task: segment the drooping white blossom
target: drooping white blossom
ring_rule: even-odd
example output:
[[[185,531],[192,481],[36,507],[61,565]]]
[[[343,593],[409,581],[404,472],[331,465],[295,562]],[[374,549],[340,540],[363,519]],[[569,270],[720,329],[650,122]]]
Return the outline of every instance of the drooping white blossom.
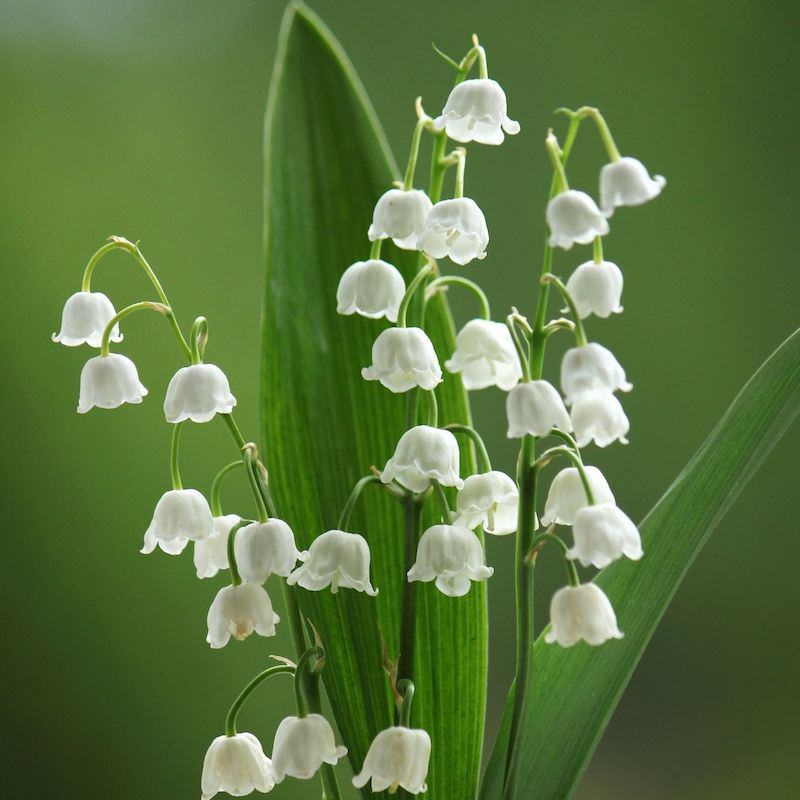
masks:
[[[515,135],[520,131],[520,124],[507,116],[507,100],[504,91],[496,81],[486,78],[463,80],[452,89],[440,116],[434,120],[434,128],[438,130],[445,129],[448,137],[462,143],[474,141],[482,144],[499,145],[504,141],[504,134]]]
[[[516,532],[519,500],[519,493],[516,482],[503,472],[493,470],[485,473],[475,474],[466,478],[456,500],[456,516],[453,523],[472,529],[482,525],[486,533],[496,535],[506,535]]]
[[[633,388],[626,378],[624,370],[610,350],[597,343],[593,342],[569,349],[564,355],[561,364],[561,387],[566,399],[567,404],[571,404],[582,393],[595,390],[611,393],[618,391],[628,392]]]
[[[150,554],[158,544],[165,553],[174,554],[181,553],[189,540],[196,541],[214,536],[215,532],[214,520],[208,502],[200,492],[194,489],[174,489],[164,493],[156,505],[151,522],[144,536],[144,544],[140,552]]]
[[[266,793],[273,789],[275,782],[271,760],[264,754],[260,741],[251,733],[244,732],[229,736],[220,736],[214,739],[207,752],[204,761],[201,782],[202,800],[209,800],[220,791],[236,797],[246,796],[254,791]]]
[[[593,441],[600,447],[605,447],[617,441],[623,444],[629,443],[626,436],[630,428],[630,423],[619,400],[614,395],[602,390],[584,391],[576,397],[571,408],[571,418],[576,442],[581,448]]]
[[[125,403],[140,404],[149,391],[140,382],[135,364],[128,358],[116,352],[92,357],[83,366],[80,378],[80,387],[78,413],[86,413],[94,407],[109,409],[117,408]]]
[[[595,262],[589,261],[578,266],[568,279],[566,287],[574,301],[580,317],[584,319],[592,314],[602,318],[607,318],[613,313],[621,313],[623,309],[620,304],[623,285],[623,274],[617,265],[608,261]]]
[[[560,589],[553,596],[550,608],[550,618],[551,626],[545,637],[546,642],[551,643],[555,642],[564,647],[570,647],[582,640],[590,645],[597,646],[612,638],[619,639],[624,636],[618,627],[615,612],[608,598],[602,590],[592,582],[576,586],[567,586]]]
[[[237,585],[230,585],[220,589],[210,607],[207,617],[208,634],[206,639],[212,648],[217,649],[224,647],[232,637],[241,642],[254,632],[263,637],[275,636],[275,626],[281,618],[274,612],[271,601],[266,591],[262,586],[252,583],[242,583]]]
[[[340,588],[349,588],[374,596],[379,592],[372,587],[370,580],[370,551],[366,539],[359,534],[336,530],[330,530],[317,537],[311,544],[309,550],[301,553],[299,558],[303,563],[288,576],[287,581],[289,585],[297,584],[303,588],[312,591],[319,591],[330,586],[332,593],[337,593]]]
[[[237,532],[233,543],[236,562],[242,580],[252,583],[263,584],[272,573],[286,578],[293,569],[301,554],[296,548],[294,535],[288,524],[278,518],[272,518],[264,522],[255,522],[242,527]]]
[[[65,303],[62,313],[61,327],[59,333],[53,333],[52,341],[68,346],[78,346],[85,343],[94,348],[100,348],[103,331],[116,313],[114,306],[105,294],[98,292],[80,291],[70,296]],[[119,325],[115,323],[110,336],[110,342],[121,342],[123,337],[119,330]]]
[[[219,570],[227,569],[229,565],[227,550],[228,539],[231,529],[242,520],[237,514],[228,514],[213,518],[214,532],[210,535],[194,542],[194,564],[196,569],[197,577],[201,579],[215,577]]]
[[[413,795],[427,791],[426,781],[431,751],[431,739],[424,729],[413,729],[400,726],[393,726],[378,733],[369,748],[360,773],[354,776],[352,780],[355,788],[363,788],[371,779],[371,788],[374,793],[388,789],[391,794],[401,787]]]
[[[313,713],[304,717],[290,716],[283,719],[280,723],[275,734],[272,755],[272,765],[276,784],[282,782],[287,775],[299,779],[309,779],[317,772],[323,763],[334,765],[347,754],[347,747],[335,745],[334,732],[326,719],[319,714]]]
[[[460,457],[458,444],[452,432],[421,424],[412,428],[404,433],[398,442],[394,454],[387,462],[381,475],[382,483],[388,483],[395,480],[407,489],[416,493],[424,492],[434,480],[445,486],[454,486],[459,489],[464,485],[459,476],[459,467]]]
[[[502,323],[479,319],[473,319],[465,324],[456,336],[456,347],[451,359],[445,362],[446,369],[452,373],[460,373],[464,387],[468,390],[477,390],[492,386],[496,386],[504,391],[508,391],[517,384],[522,375],[520,361],[507,326]]]
[[[406,289],[403,277],[395,267],[387,262],[379,259],[370,259],[353,263],[342,275],[337,291],[337,313],[344,315],[358,314],[364,317],[375,319],[384,317],[393,323],[397,321],[398,311]]]
[[[431,390],[442,381],[442,371],[432,343],[428,336],[421,328],[414,327],[402,328],[396,327],[383,330],[378,336],[372,346],[372,364],[362,369],[362,377],[367,381],[378,380],[385,387],[396,393],[405,392],[415,387]]]
[[[558,247],[568,250],[575,244],[589,244],[598,236],[603,236],[609,233],[609,226],[607,220],[591,197],[584,192],[576,190],[567,190],[553,197],[547,205],[546,217],[550,232],[549,243],[551,247]]]
[[[606,502],[584,507],[576,513],[573,526],[574,545],[566,554],[568,558],[578,560],[584,567],[593,566],[601,570],[623,555],[632,560],[639,560],[643,554],[640,535],[636,526],[628,516],[613,503]]]
[[[651,177],[646,168],[639,160],[631,157],[624,157],[603,166],[600,173],[600,204],[604,214],[610,218],[617,206],[638,206],[658,196],[666,184],[666,179],[659,175]]]
[[[411,250],[417,249],[417,241],[425,227],[425,220],[432,207],[432,203],[424,191],[412,189],[408,190],[394,188],[385,192],[377,201],[373,214],[373,220],[368,231],[369,241],[391,238],[396,246],[402,249]]]
[[[555,388],[545,380],[519,382],[509,393],[506,400],[508,427],[508,438],[520,438],[526,435],[542,436],[547,435],[554,427],[566,432],[573,430],[570,418],[563,401]]]
[[[198,423],[204,423],[212,420],[217,413],[230,414],[237,403],[236,398],[232,395],[227,377],[220,368],[212,364],[194,364],[179,369],[169,382],[164,403],[164,411],[167,421],[171,423],[178,423],[188,420]]]
[[[408,581],[434,581],[438,590],[449,597],[461,597],[469,592],[471,581],[484,581],[493,574],[493,569],[486,566],[482,544],[475,534],[468,528],[458,525],[439,524],[428,528],[422,535],[419,542],[415,562],[407,574]]]
[[[447,256],[455,263],[463,266],[475,259],[484,259],[489,240],[489,233],[483,213],[475,201],[469,198],[464,197],[440,201],[432,209],[426,218],[425,227],[418,241],[418,248],[434,259],[440,259]]]
[[[567,467],[558,472],[550,485],[541,522],[545,526],[555,523],[562,525],[572,525],[579,510],[589,504],[580,474],[576,467]],[[585,466],[584,469],[595,503],[614,503],[615,499],[606,479],[596,466]]]

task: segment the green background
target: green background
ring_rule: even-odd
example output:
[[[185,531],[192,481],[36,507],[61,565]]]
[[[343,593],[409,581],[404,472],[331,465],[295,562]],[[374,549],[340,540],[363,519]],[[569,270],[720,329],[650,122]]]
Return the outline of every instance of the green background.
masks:
[[[188,553],[181,559],[137,554],[154,504],[168,483],[168,433],[160,408],[164,387],[180,360],[163,322],[143,314],[128,321],[121,351],[133,356],[151,395],[142,406],[76,416],[78,376],[87,351],[53,346],[64,297],[77,290],[84,262],[110,232],[140,239],[184,321],[201,312],[212,321],[208,358],[224,366],[238,397],[245,436],[256,437],[261,265],[261,123],[282,4],[275,2],[102,2],[1,0],[0,13],[0,257],[3,273],[2,400],[4,564],[4,791],[15,798],[180,798],[197,796],[202,753],[220,729],[229,700],[271,652],[289,653],[288,639],[252,639],[212,653],[204,641],[206,608],[223,579],[196,581]],[[610,476],[620,504],[637,519],[655,502],[753,370],[798,323],[800,280],[795,253],[799,173],[796,154],[798,66],[793,10],[784,3],[710,2],[435,3],[315,2],[352,57],[401,160],[405,158],[417,93],[432,113],[443,101],[451,74],[430,50],[430,40],[455,56],[466,50],[470,33],[479,32],[523,132],[499,148],[471,148],[466,189],[484,208],[492,236],[488,259],[467,269],[490,293],[497,317],[511,302],[532,311],[548,172],[542,141],[557,106],[591,103],[604,109],[621,149],[670,179],[663,196],[646,207],[617,212],[605,251],[626,273],[625,314],[607,322],[591,320],[589,333],[615,350],[637,388],[624,401],[632,423],[631,445],[586,454]],[[777,449],[697,561],[659,629],[577,793],[580,800],[615,798],[784,798],[796,793],[798,560],[796,427]],[[489,728],[497,722],[512,662],[510,539],[489,541],[492,636]],[[192,428],[185,437],[184,482],[203,488],[233,452],[221,425]],[[113,253],[97,270],[95,284],[120,306],[150,295],[143,277],[125,256]],[[472,395],[477,418],[499,467],[512,469],[501,393],[489,390]],[[241,721],[270,747],[272,730],[291,707],[289,692],[272,688],[255,697]],[[588,127],[570,170],[573,184],[594,192],[602,153]],[[561,578],[557,565],[543,558],[538,613]],[[317,784],[288,781],[274,791],[275,798],[318,797]],[[225,491],[229,510],[246,508],[247,494],[234,479]],[[565,277],[585,253],[558,255],[555,270]],[[455,298],[458,319],[473,312],[468,299]]]

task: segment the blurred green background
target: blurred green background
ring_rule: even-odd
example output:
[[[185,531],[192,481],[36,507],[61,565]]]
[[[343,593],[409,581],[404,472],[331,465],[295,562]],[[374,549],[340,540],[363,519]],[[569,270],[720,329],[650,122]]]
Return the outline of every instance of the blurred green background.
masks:
[[[180,798],[197,796],[202,757],[236,691],[272,652],[289,652],[287,640],[249,640],[212,653],[204,641],[206,608],[222,579],[198,582],[190,559],[137,553],[156,498],[168,485],[168,433],[160,408],[165,383],[180,361],[163,323],[144,314],[128,321],[123,351],[134,356],[151,395],[142,406],[76,416],[78,376],[87,351],[51,345],[64,298],[77,289],[84,262],[111,232],[141,240],[184,321],[201,312],[211,318],[210,358],[225,366],[237,395],[246,436],[256,437],[261,273],[261,124],[282,2],[164,0],[1,0],[0,5],[0,261],[3,271],[3,486],[5,647],[2,659],[6,741],[2,749],[4,796],[20,798]],[[625,401],[633,426],[630,446],[590,454],[609,474],[621,505],[639,519],[665,489],[753,370],[799,323],[800,276],[795,249],[798,204],[796,11],[790,3],[719,2],[423,2],[385,3],[319,0],[313,4],[341,39],[363,78],[398,156],[405,157],[417,93],[433,112],[445,98],[450,76],[429,42],[459,56],[477,30],[523,132],[500,148],[474,148],[467,171],[468,191],[486,211],[492,236],[488,259],[469,270],[487,288],[498,311],[512,303],[531,311],[548,171],[542,140],[557,106],[592,103],[604,109],[621,148],[670,178],[664,196],[644,208],[619,211],[605,250],[626,272],[625,314],[589,330],[618,354],[637,388]],[[622,798],[744,799],[797,797],[798,675],[796,564],[799,558],[796,426],[752,482],[692,569],[655,637],[577,793],[580,800]],[[512,661],[510,540],[490,541],[492,634],[489,729],[496,725]],[[186,435],[184,480],[203,489],[232,452],[222,427],[211,424]],[[95,283],[121,306],[150,293],[130,260],[114,253],[97,269]],[[489,391],[473,395],[476,415],[499,465],[512,469],[501,394]],[[269,744],[276,723],[291,707],[289,693],[264,690],[244,712],[243,723]],[[588,128],[571,169],[573,184],[594,191],[602,151]],[[288,781],[275,790],[275,798],[318,798],[317,784]],[[561,576],[543,559],[539,613]],[[229,510],[243,506],[247,496],[233,480],[225,493]],[[566,276],[584,253],[559,255],[556,270]]]

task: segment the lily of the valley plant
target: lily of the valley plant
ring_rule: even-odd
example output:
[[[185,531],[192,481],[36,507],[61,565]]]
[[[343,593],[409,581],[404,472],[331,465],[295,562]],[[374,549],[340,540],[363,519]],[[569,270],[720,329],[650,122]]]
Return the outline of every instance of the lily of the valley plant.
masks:
[[[430,583],[453,604],[494,575],[484,553],[483,535],[498,536],[516,550],[517,686],[523,686],[533,665],[532,578],[538,557],[546,547],[563,562],[565,584],[552,595],[546,640],[553,648],[616,647],[626,624],[586,569],[601,570],[619,559],[639,560],[643,554],[638,528],[617,504],[610,484],[583,450],[627,443],[630,425],[620,397],[633,388],[618,357],[595,339],[596,321],[622,312],[623,271],[606,257],[604,245],[615,209],[656,199],[666,183],[633,157],[622,156],[602,114],[594,107],[558,111],[566,124],[562,137],[548,131],[539,150],[553,167],[546,212],[547,233],[537,295],[520,293],[519,306],[495,316],[479,283],[482,262],[490,248],[490,233],[481,204],[467,192],[467,145],[477,153],[521,132],[509,114],[506,93],[490,75],[485,50],[476,37],[461,61],[451,61],[456,83],[431,116],[419,98],[405,178],[376,198],[372,218],[363,220],[364,250],[360,260],[335,266],[342,273],[336,295],[325,299],[342,315],[359,315],[374,322],[374,341],[362,364],[339,364],[387,392],[406,397],[406,427],[392,452],[375,452],[363,473],[339,508],[327,511],[339,520],[335,528],[317,531],[307,551],[298,549],[290,519],[283,518],[271,492],[265,455],[241,433],[233,415],[237,402],[223,369],[205,360],[209,326],[201,315],[185,330],[156,274],[137,243],[115,235],[89,259],[79,291],[66,301],[57,343],[98,349],[81,371],[78,412],[141,403],[149,395],[133,361],[121,352],[125,317],[139,311],[155,311],[166,320],[184,362],[162,391],[165,422],[171,427],[170,484],[155,502],[151,523],[143,533],[142,553],[182,554],[191,544],[198,579],[225,575],[226,584],[208,594],[207,644],[219,650],[251,636],[273,637],[278,625],[289,625],[299,651],[256,674],[235,700],[202,762],[201,795],[267,793],[284,780],[309,780],[319,773],[327,799],[343,795],[334,767],[349,751],[367,754],[353,768],[352,784],[366,792],[424,794],[435,747],[427,730],[415,723],[414,637],[437,634],[415,629],[418,582]],[[342,667],[328,656],[325,637],[301,611],[301,593],[363,593],[365,602],[380,603],[381,586],[373,583],[370,530],[354,530],[350,522],[364,492],[380,492],[406,511],[406,564],[397,566],[403,583],[400,648],[375,661],[374,670],[383,670],[397,708],[394,723],[361,742],[341,741],[322,707],[319,677]],[[507,435],[520,443],[514,476],[494,468],[486,445],[475,427],[441,418],[437,396],[443,381],[459,381],[468,392],[494,387],[506,395]],[[198,427],[219,419],[231,434],[237,457],[214,476],[208,496],[181,481],[180,436],[203,433]],[[297,714],[285,718],[274,733],[270,756],[258,736],[237,730],[238,711],[263,680],[292,678]],[[127,253],[140,266],[156,294],[117,310],[106,295],[94,289],[96,265],[113,249]],[[437,352],[427,325],[429,304],[445,290],[471,292],[480,314],[460,325],[452,352]],[[607,158],[598,167],[598,186],[571,186],[567,163],[583,122],[593,125]],[[253,510],[224,508],[220,488],[228,475],[245,479],[252,493]],[[570,337],[557,385],[544,378],[547,345],[552,336]],[[407,282],[383,246],[389,239],[397,249],[418,253],[417,273]],[[433,144],[429,184],[420,181],[416,164],[426,136]],[[525,693],[517,692],[511,714],[511,735],[520,721]],[[476,471],[465,465],[464,446],[478,454]],[[270,596],[278,587],[283,597],[280,617]],[[435,524],[422,525],[423,509],[434,508]]]

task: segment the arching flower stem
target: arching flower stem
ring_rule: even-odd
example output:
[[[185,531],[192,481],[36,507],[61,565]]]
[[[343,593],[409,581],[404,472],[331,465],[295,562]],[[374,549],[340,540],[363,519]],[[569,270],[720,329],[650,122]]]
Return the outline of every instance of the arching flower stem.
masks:
[[[350,519],[355,506],[363,491],[366,487],[372,484],[382,485],[380,476],[375,474],[370,474],[359,479],[354,486],[349,496],[341,513],[337,526],[338,530],[349,532]]]
[[[568,581],[570,586],[576,586],[580,584],[580,579],[575,565],[566,555],[568,548],[567,544],[558,536],[549,531],[534,537],[531,549],[526,559],[530,564],[534,563],[539,552],[546,543],[551,542],[559,546],[567,574]]]
[[[324,651],[322,647],[314,646],[305,651],[299,660],[295,672],[294,689],[298,714],[296,715],[301,718],[306,717],[310,711],[310,705],[307,693],[306,681],[308,676],[306,673],[311,673],[311,666],[310,662],[312,658],[321,659],[324,657]]]
[[[435,494],[441,509],[444,524],[450,524],[452,515],[448,500],[443,487],[439,482],[434,480],[432,484],[433,493]]]
[[[232,527],[229,533],[227,543],[227,551],[231,581],[232,585],[237,586],[241,584],[242,580],[238,570],[238,566],[236,561],[234,545],[236,535],[241,528],[247,525],[252,524],[253,520],[241,520]]]
[[[523,376],[523,381],[530,381],[532,378],[531,368],[529,363],[531,359],[529,332],[529,328],[521,328],[520,324],[521,318],[515,308],[511,314],[506,317],[506,324],[511,334],[519,359]]]
[[[462,434],[468,437],[473,443],[476,449],[478,463],[482,472],[488,472],[492,470],[491,462],[488,451],[484,442],[478,431],[471,426],[457,423],[445,425],[445,429],[450,431],[455,434]]]
[[[131,314],[143,310],[150,310],[155,311],[165,316],[171,315],[171,310],[169,306],[160,303],[149,301],[140,301],[124,308],[113,316],[109,321],[103,331],[101,339],[100,355],[107,356],[110,351],[110,337],[116,325],[123,319]]]
[[[194,365],[201,364],[203,361],[204,354],[208,339],[208,322],[206,317],[200,316],[195,319],[190,332],[191,364]]]
[[[597,235],[593,243],[593,260],[595,264],[601,264],[604,259],[602,237]]]
[[[184,423],[178,423],[173,426],[171,434],[170,455],[170,471],[173,490],[182,490],[183,486],[180,473],[180,437]]]
[[[551,273],[547,273],[541,277],[540,281],[543,286],[549,284],[555,286],[564,299],[572,316],[575,326],[574,333],[577,345],[580,346],[587,344],[587,339],[583,323],[574,300],[564,284],[558,277]]]
[[[407,326],[407,314],[410,303],[416,291],[427,277],[435,272],[435,264],[429,260],[426,264],[421,267],[414,278],[408,286],[398,309],[398,317],[397,326],[402,328]]]
[[[235,736],[237,732],[236,725],[238,714],[244,704],[255,689],[263,682],[267,679],[275,675],[286,674],[291,675],[295,675],[295,667],[287,664],[280,664],[268,668],[257,674],[244,688],[236,698],[230,708],[226,717],[225,726],[225,734],[229,737]]]
[[[560,446],[546,450],[537,459],[533,466],[538,469],[542,469],[555,459],[561,456],[567,457],[574,465],[577,469],[586,495],[587,501],[589,505],[595,505],[595,499],[582,459],[577,451],[569,447]]]
[[[256,445],[251,442],[247,442],[242,448],[248,463],[247,475],[257,507],[259,522],[266,522],[269,516],[266,504],[262,496],[260,486],[256,474],[258,454]]]
[[[491,321],[491,314],[489,300],[482,288],[476,283],[469,279],[459,275],[446,275],[434,279],[428,285],[425,290],[424,301],[426,305],[439,290],[445,286],[454,285],[465,287],[474,294],[480,305],[481,318],[488,321]]]
[[[383,243],[383,239],[378,239],[371,243],[369,258],[372,260],[381,258],[380,257]]]
[[[405,727],[411,727],[411,718],[413,702],[415,694],[415,686],[412,680],[404,679],[398,682],[397,688],[400,698],[399,704],[398,725]]]
[[[238,468],[243,466],[243,461],[240,459],[226,465],[217,473],[212,482],[209,495],[209,501],[213,516],[220,516],[224,513],[221,501],[221,484],[226,475]]]

